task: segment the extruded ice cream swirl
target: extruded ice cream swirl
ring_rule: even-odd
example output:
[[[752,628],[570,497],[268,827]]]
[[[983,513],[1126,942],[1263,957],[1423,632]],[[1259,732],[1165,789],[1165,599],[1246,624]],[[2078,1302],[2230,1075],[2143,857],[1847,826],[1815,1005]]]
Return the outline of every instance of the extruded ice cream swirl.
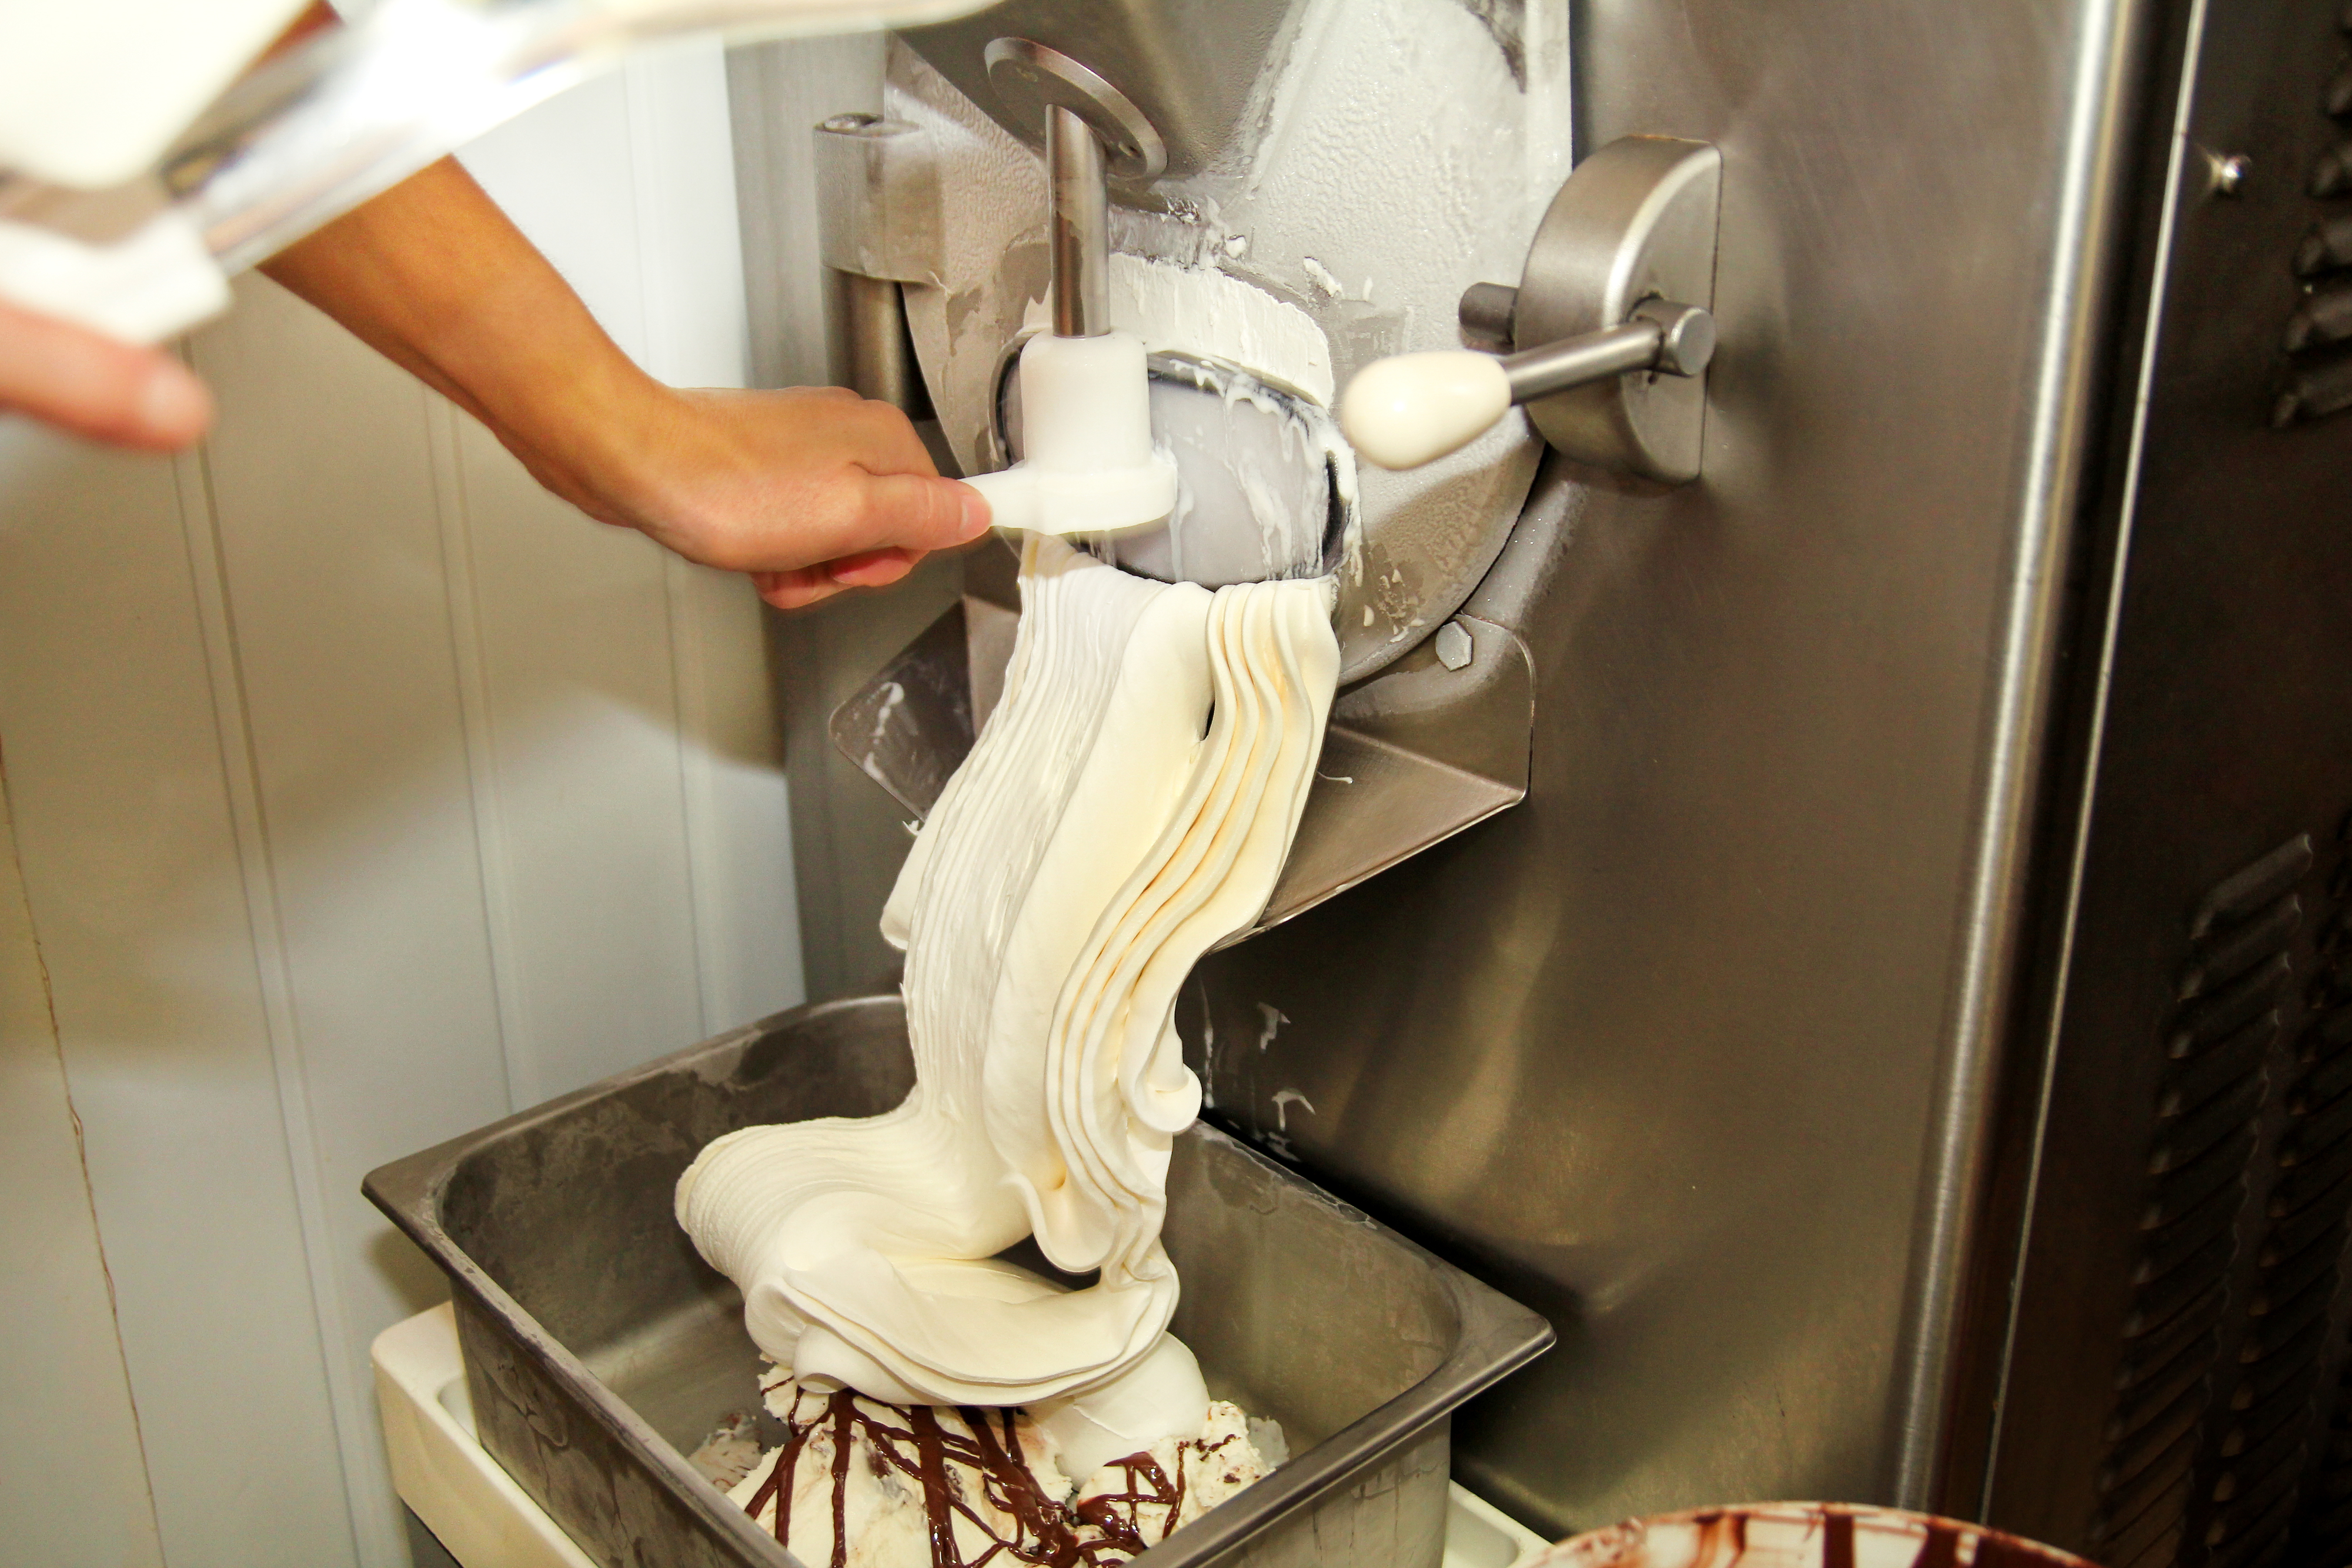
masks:
[[[744,1129],[712,1143],[679,1181],[677,1212],[704,1256],[742,1287],[751,1337],[805,1385],[847,1387],[897,1404],[1045,1406],[1073,1399],[1111,1456],[1198,1426],[1206,1397],[1188,1353],[1164,1337],[1179,1284],[1159,1240],[1171,1140],[1196,1114],[1201,1095],[1172,1027],[1177,989],[1202,952],[1255,920],[1274,888],[1312,779],[1338,669],[1329,580],[1269,582],[1208,591],[1130,578],[1048,538],[1030,539],[1022,573],[1024,613],[1001,703],[919,833],[884,915],[884,933],[908,950],[906,997],[918,1083],[905,1104],[884,1116]],[[992,1257],[1031,1233],[1056,1267],[1101,1277],[1068,1291]]]

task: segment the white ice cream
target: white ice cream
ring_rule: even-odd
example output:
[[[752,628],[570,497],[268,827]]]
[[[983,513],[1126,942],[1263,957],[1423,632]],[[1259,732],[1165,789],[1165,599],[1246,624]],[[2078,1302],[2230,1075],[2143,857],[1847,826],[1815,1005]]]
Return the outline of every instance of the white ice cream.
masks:
[[[1233,1403],[1211,1402],[1199,1435],[1190,1438],[1163,1437],[1140,1453],[1126,1456],[1099,1468],[1079,1485],[1069,1505],[1074,1515],[1083,1521],[1089,1539],[1097,1538],[1126,1554],[1134,1554],[1226,1500],[1273,1468],[1253,1442],[1247,1416]]]
[[[1312,779],[1338,668],[1328,579],[1205,589],[1131,578],[1047,538],[1031,538],[1023,563],[1024,617],[1001,703],[921,831],[886,909],[884,933],[907,949],[906,1000],[918,1084],[904,1105],[884,1116],[743,1129],[712,1143],[679,1181],[677,1213],[705,1257],[742,1287],[747,1325],[759,1346],[810,1388],[848,1388],[897,1405],[1033,1406],[1081,1468],[1199,1432],[1208,1401],[1189,1353],[1165,1336],[1178,1281],[1159,1241],[1171,1138],[1195,1117],[1200,1085],[1182,1063],[1172,1016],[1179,986],[1201,955],[1261,913],[1284,861]],[[1068,1291],[992,1257],[1031,1233],[1056,1267],[1100,1273],[1099,1283]]]

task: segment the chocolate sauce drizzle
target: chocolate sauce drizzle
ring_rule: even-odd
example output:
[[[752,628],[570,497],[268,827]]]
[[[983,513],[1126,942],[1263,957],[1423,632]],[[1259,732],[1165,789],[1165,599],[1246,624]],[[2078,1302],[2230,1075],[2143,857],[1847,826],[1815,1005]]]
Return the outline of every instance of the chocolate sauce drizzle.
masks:
[[[1180,1443],[1174,1480],[1148,1453],[1138,1453],[1110,1462],[1124,1474],[1127,1485],[1124,1491],[1102,1493],[1076,1501],[1070,1511],[1102,1533],[1099,1540],[1082,1543],[1081,1552],[1088,1565],[1121,1562],[1146,1550],[1144,1510],[1146,1506],[1162,1507],[1156,1539],[1164,1540],[1179,1522],[1188,1481],[1187,1455],[1203,1458],[1235,1440],[1231,1434],[1213,1443],[1194,1438]]]
[[[1747,1518],[1744,1514],[1727,1511],[1710,1512],[1695,1515],[1693,1521],[1699,1531],[1699,1542],[1694,1568],[1729,1568],[1739,1562],[1746,1550]]]
[[[1126,1476],[1127,1490],[1084,1499],[1072,1507],[1045,1492],[1021,1455],[1013,1410],[955,1407],[963,1432],[942,1424],[934,1407],[883,1406],[845,1391],[826,1395],[799,1393],[785,1421],[787,1437],[768,1473],[744,1506],[752,1516],[774,1503],[773,1539],[790,1550],[791,1506],[800,1458],[817,1431],[831,1429],[831,1568],[847,1568],[847,1495],[855,1438],[866,1438],[868,1462],[878,1478],[895,1471],[919,1488],[924,1500],[931,1568],[985,1568],[1000,1556],[1034,1568],[1104,1568],[1139,1554],[1175,1528],[1185,1497],[1187,1451],[1203,1457],[1234,1439],[1190,1440],[1181,1445],[1174,1480],[1145,1452],[1111,1462]],[[961,1519],[987,1542],[976,1557],[964,1558],[956,1527]],[[957,1465],[978,1477],[981,1507],[968,1495]],[[1166,1509],[1152,1525],[1142,1517],[1146,1507]],[[995,1521],[1010,1519],[1009,1536]]]
[[[1960,1531],[1949,1526],[1932,1521],[1927,1522],[1922,1547],[1914,1561],[1914,1568],[1958,1568]]]
[[[1854,1521],[1852,1515],[1832,1510],[1823,1518],[1824,1534],[1822,1568],[1856,1568]]]
[[[1958,1568],[1963,1538],[1973,1542],[1973,1568],[2027,1568],[2031,1565],[2046,1565],[2055,1561],[2050,1554],[1995,1532],[1976,1531],[1931,1519],[1925,1521],[1921,1546],[1913,1560],[1912,1568]],[[1830,1508],[1823,1512],[1822,1568],[1854,1568],[1856,1562],[1856,1528],[1853,1515]]]

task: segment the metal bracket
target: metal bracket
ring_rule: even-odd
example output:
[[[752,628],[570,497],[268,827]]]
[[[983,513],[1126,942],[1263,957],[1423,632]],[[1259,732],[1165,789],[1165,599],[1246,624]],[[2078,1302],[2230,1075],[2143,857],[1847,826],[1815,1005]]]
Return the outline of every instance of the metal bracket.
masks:
[[[1426,643],[1384,672],[1339,694],[1288,860],[1258,921],[1222,946],[1273,926],[1523,800],[1528,789],[1535,685],[1532,656],[1515,629],[1465,614],[1453,619],[1452,651]],[[837,749],[918,817],[927,816],[1000,699],[1018,624],[1003,550],[982,550],[967,559],[967,593],[833,712],[827,727]]]
[[[1028,140],[1048,145],[1053,109],[1063,109],[1076,115],[1100,137],[1111,176],[1139,182],[1158,177],[1168,167],[1167,146],[1156,129],[1131,99],[1088,66],[1048,47],[1024,37],[999,37],[988,45],[983,56],[990,82]]]
[[[831,117],[814,127],[813,145],[820,258],[826,267],[875,278],[937,285],[944,231],[936,159],[919,126],[864,112]]]

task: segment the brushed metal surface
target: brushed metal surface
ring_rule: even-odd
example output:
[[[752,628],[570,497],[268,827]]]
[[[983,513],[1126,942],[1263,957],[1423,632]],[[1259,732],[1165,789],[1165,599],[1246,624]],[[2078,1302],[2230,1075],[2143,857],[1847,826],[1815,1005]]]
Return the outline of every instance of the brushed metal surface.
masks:
[[[905,31],[900,36],[1010,132],[1035,146],[1045,135],[1036,84],[1007,92],[991,80],[989,46],[1007,37],[1036,41],[1084,64],[1128,100],[1165,147],[1155,160],[1148,144],[1112,170],[1120,178],[1195,173],[1229,151],[1267,58],[1289,41],[1297,0],[1007,0],[969,19]]]
[[[928,403],[908,336],[898,284],[855,273],[826,269],[826,337],[834,381],[865,397],[887,402],[919,418],[928,413]]]
[[[1079,339],[1109,333],[1108,207],[1102,144],[1087,123],[1074,111],[1055,105],[1047,110],[1045,160],[1048,178],[1047,246],[1049,260],[1049,300],[1055,335]]]
[[[1718,358],[1710,373],[1703,481],[1666,495],[1549,463],[1525,521],[1466,611],[1528,628],[1538,715],[1528,801],[1202,968],[1188,1022],[1216,1112],[1553,1314],[1562,1347],[1457,1423],[1457,1469],[1495,1500],[1557,1530],[1739,1496],[1913,1502],[1937,1460],[1952,1258],[1967,1249],[2033,764],[2103,265],[2115,89],[2133,7],[2117,0],[2042,0],[2010,6],[1595,0],[1576,37],[1581,143],[1640,132],[1706,141],[1723,152]]]

